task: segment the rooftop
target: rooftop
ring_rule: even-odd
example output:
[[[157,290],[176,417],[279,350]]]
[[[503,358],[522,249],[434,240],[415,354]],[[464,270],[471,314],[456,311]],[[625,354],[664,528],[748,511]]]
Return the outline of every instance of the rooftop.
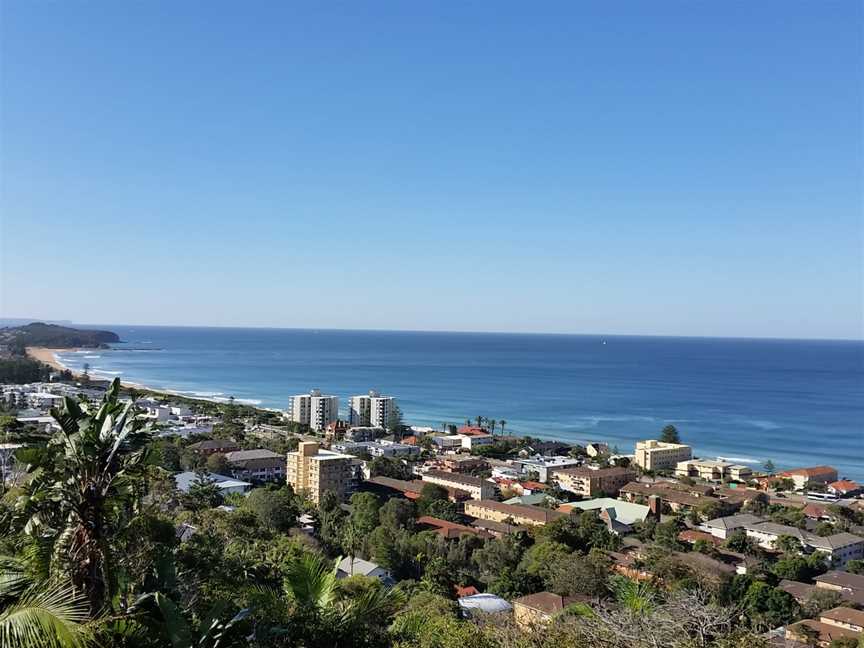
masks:
[[[733,529],[740,528],[746,525],[756,524],[763,522],[762,518],[751,514],[740,514],[716,518],[705,522],[703,526],[716,529]]]
[[[423,478],[428,477],[439,479],[467,486],[476,487],[480,487],[486,484],[490,485],[492,483],[475,476],[449,472],[440,470],[432,469],[422,475]]]
[[[514,605],[520,605],[551,615],[561,612],[564,608],[573,603],[586,601],[587,597],[564,597],[548,591],[545,591],[520,597],[513,601]]]
[[[852,590],[859,590],[864,591],[864,575],[852,574],[848,572],[833,570],[821,575],[813,577],[815,581],[841,587]]]
[[[864,626],[864,611],[854,609],[847,607],[837,607],[830,610],[823,612],[819,615],[821,620],[827,619],[853,625]]]
[[[495,511],[514,517],[521,517],[540,522],[547,523],[567,514],[557,511],[534,506],[511,504],[507,504],[493,500],[478,500],[466,503],[466,506],[470,505]]]
[[[282,454],[276,453],[267,449],[254,449],[250,450],[246,450],[234,451],[226,453],[226,458],[229,462],[242,461],[253,459],[278,458],[280,459],[284,458]]]
[[[576,509],[580,509],[584,511],[601,510],[613,510],[615,519],[624,524],[631,525],[638,521],[644,521],[650,512],[649,506],[632,503],[612,498],[596,498],[594,499],[570,503],[560,506],[558,510],[562,512],[567,512]]]

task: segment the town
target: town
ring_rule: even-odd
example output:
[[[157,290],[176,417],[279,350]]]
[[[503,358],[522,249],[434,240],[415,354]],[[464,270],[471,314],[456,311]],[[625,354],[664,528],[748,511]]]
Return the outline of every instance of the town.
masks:
[[[403,593],[415,606],[452,605],[453,623],[517,632],[548,633],[576,618],[577,632],[601,638],[606,632],[626,636],[622,624],[635,605],[653,608],[657,624],[628,645],[673,645],[663,638],[692,630],[675,624],[676,605],[716,617],[705,637],[748,630],[767,646],[859,646],[864,630],[864,487],[825,465],[779,470],[696,456],[684,435],[671,424],[624,452],[598,439],[580,445],[508,434],[504,422],[481,416],[434,428],[404,423],[397,398],[374,391],[349,397],[342,419],[339,397],[314,389],[288,398],[285,411],[277,412],[226,402],[198,401],[158,392],[127,390],[122,398],[153,434],[148,446],[152,504],[173,522],[178,552],[188,554],[216,542],[238,550],[237,541],[266,554],[274,530],[298,552],[312,552],[322,564],[334,558],[336,579],[353,587]],[[3,433],[0,455],[3,493],[23,493],[31,476],[27,448],[62,431],[57,417],[70,400],[98,403],[111,388],[105,381],[57,381],[2,385]],[[243,525],[266,527],[265,535],[244,537]],[[395,611],[395,622],[408,613]]]

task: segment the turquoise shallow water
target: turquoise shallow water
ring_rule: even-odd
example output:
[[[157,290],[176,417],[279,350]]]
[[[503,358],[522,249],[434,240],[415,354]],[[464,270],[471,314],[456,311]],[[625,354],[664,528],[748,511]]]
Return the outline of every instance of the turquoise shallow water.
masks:
[[[589,336],[155,327],[99,325],[118,333],[125,342],[110,350],[61,354],[60,360],[77,370],[88,362],[94,372],[199,396],[239,399],[269,407],[286,408],[288,396],[315,387],[340,396],[343,410],[348,396],[374,388],[398,397],[407,423],[438,426],[482,415],[507,421],[506,431],[574,441],[606,440],[632,452],[633,441],[653,435],[671,421],[702,456],[720,456],[755,465],[769,458],[780,467],[829,463],[851,478],[864,479],[864,342]]]

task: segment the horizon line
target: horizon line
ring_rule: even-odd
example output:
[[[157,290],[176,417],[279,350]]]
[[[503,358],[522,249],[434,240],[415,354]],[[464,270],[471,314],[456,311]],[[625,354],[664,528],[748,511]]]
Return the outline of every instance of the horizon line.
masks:
[[[486,335],[514,335],[537,336],[630,338],[662,338],[687,339],[790,341],[831,342],[864,342],[863,338],[786,337],[731,335],[693,335],[650,333],[616,333],[570,332],[504,331],[479,330],[431,329],[401,329],[318,327],[255,325],[223,325],[169,324],[99,323],[77,322],[71,320],[10,317],[4,317],[0,320],[18,320],[30,323],[51,323],[62,322],[73,325],[94,327],[113,326],[132,327],[224,329],[348,332],[393,333],[424,333]]]

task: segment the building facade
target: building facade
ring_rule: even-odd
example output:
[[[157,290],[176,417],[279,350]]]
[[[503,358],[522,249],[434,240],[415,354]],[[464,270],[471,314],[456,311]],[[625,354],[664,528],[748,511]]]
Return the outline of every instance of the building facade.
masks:
[[[507,504],[497,501],[485,500],[465,501],[465,515],[481,520],[503,523],[515,526],[542,526],[554,520],[566,515],[566,513],[534,506],[513,504]]]
[[[472,499],[481,500],[490,498],[495,495],[495,484],[487,480],[469,475],[447,472],[439,470],[430,470],[422,475],[422,481],[439,485],[444,487],[457,489],[469,493]]]
[[[667,443],[656,440],[637,441],[635,452],[635,463],[645,470],[655,471],[660,470],[674,470],[678,463],[692,459],[692,448],[684,444]]]
[[[317,505],[324,492],[329,490],[335,492],[340,500],[344,500],[353,490],[356,485],[354,458],[348,455],[322,450],[317,442],[300,442],[297,452],[287,453],[286,480],[297,492],[305,492]]]
[[[389,396],[382,396],[378,391],[370,390],[367,395],[360,395],[352,396],[349,400],[349,424],[353,426],[378,427],[391,430],[396,420],[397,411],[396,398]]]
[[[593,469],[586,467],[576,467],[553,470],[550,477],[558,483],[561,488],[587,498],[595,497],[602,493],[608,495],[617,495],[621,488],[636,478],[636,473],[628,468],[616,467]]]
[[[289,421],[307,425],[313,430],[318,431],[325,430],[328,424],[335,423],[338,419],[338,397],[331,395],[322,395],[320,390],[314,389],[308,394],[295,395],[289,398],[289,406],[286,414]]]
[[[736,481],[748,481],[752,476],[752,469],[746,466],[718,460],[708,460],[692,459],[678,462],[675,469],[676,476],[697,478],[709,481],[722,481],[726,479]]]

